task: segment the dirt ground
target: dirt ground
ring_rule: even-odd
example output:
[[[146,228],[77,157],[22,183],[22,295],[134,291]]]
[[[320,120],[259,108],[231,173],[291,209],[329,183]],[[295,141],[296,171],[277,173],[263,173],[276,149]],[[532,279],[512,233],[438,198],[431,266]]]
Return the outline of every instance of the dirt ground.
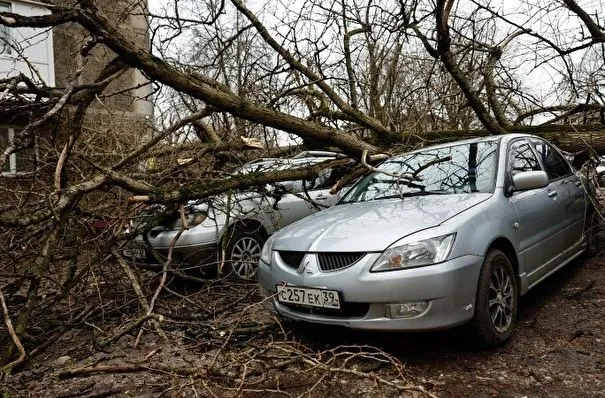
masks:
[[[75,326],[47,350],[9,378],[6,388],[14,397],[191,396],[297,396],[322,397],[382,396],[499,397],[605,397],[605,255],[576,260],[523,297],[520,302],[518,327],[512,340],[502,348],[477,352],[466,338],[463,328],[433,333],[365,333],[334,327],[278,322],[271,314],[254,304],[259,300],[254,283],[228,283],[206,286],[170,286],[174,293],[165,295],[158,303],[157,310],[165,316],[160,325],[166,336],[162,338],[147,328],[137,348],[133,347],[137,336],[136,331],[103,348],[98,342],[130,321],[113,309],[134,304],[125,297],[108,302],[102,314]]]

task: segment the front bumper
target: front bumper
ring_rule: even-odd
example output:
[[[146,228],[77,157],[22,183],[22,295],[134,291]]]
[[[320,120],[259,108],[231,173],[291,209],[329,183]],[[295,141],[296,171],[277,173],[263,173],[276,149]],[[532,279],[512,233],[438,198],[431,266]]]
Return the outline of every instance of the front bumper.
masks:
[[[178,246],[173,249],[171,263],[172,267],[183,268],[217,264],[219,259],[219,250],[216,244],[210,244],[206,245]],[[142,242],[136,246],[144,249],[144,257],[123,256],[128,260],[138,265],[145,266],[151,266],[151,268],[162,266],[168,258],[169,248],[154,248],[152,249],[146,248]]]
[[[144,241],[142,236],[138,237],[125,248],[128,252],[144,252],[144,257],[133,258],[125,255],[128,260],[134,260],[135,263],[154,266],[161,265],[167,260],[171,245],[175,244],[172,253],[172,264],[181,268],[198,266],[203,265],[216,265],[219,259],[219,245],[217,241],[217,231],[215,228],[201,227],[195,227],[182,233],[176,242],[174,242],[178,234],[179,230],[153,230],[148,234],[148,238],[151,249]]]
[[[404,270],[373,273],[368,271],[380,254],[374,253],[368,254],[359,262],[348,268],[333,272],[325,272],[319,271],[312,274],[292,269],[282,263],[278,254],[272,252],[272,266],[260,262],[258,271],[261,294],[274,297],[266,302],[269,308],[290,319],[327,324],[339,325],[355,329],[407,331],[417,331],[449,328],[469,321],[473,317],[477,285],[483,257],[471,255],[459,257],[440,264]],[[343,308],[351,307],[364,308],[363,313],[344,311],[337,313],[330,313],[287,305],[278,302],[275,296],[276,286],[283,283],[305,287],[314,287],[338,290],[344,303]],[[407,318],[388,317],[387,304],[426,301],[429,305],[421,314]]]

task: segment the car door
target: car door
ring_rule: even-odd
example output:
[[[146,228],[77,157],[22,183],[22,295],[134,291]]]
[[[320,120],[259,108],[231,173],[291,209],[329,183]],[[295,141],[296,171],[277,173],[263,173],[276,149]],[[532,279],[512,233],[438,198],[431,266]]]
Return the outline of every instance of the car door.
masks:
[[[563,227],[564,231],[564,245],[562,249],[570,248],[581,242],[583,232],[586,203],[586,198],[580,177],[575,174],[569,164],[559,152],[551,145],[543,140],[531,137],[530,141],[533,146],[544,169],[547,173],[552,185],[552,189],[556,191],[559,204],[561,206]]]
[[[557,188],[559,184],[555,181],[545,187],[530,190],[513,192],[509,198],[518,215],[518,220],[515,226],[518,243],[519,255],[525,266],[529,284],[535,283],[558,255],[564,243],[562,230],[563,226],[561,208],[559,204]],[[541,166],[534,151],[526,139],[519,139],[510,143],[508,149],[508,172],[511,179],[517,172],[542,170]]]
[[[303,181],[299,180],[295,181],[287,181],[276,186],[283,191],[280,193],[279,198],[274,206],[275,212],[273,216],[276,230],[282,228],[312,213],[310,211],[304,197]]]

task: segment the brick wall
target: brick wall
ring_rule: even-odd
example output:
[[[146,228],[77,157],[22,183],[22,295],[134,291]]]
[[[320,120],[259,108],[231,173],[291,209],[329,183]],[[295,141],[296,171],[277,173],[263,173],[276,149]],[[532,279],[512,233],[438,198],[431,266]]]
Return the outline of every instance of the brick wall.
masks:
[[[97,45],[87,58],[82,57],[80,50],[89,38],[87,32],[82,28],[74,24],[60,26],[54,29],[55,67],[56,86],[65,86],[73,79],[75,71],[79,68],[84,67],[78,82],[84,84],[92,82],[107,63],[117,55],[103,45]],[[151,103],[142,99],[149,95],[150,87],[137,88],[123,93],[124,89],[137,87],[145,83],[145,79],[138,71],[130,70],[108,86],[104,94],[111,96],[102,99],[103,103],[92,104],[95,109],[107,108],[117,111],[133,113],[133,117],[139,116],[151,118],[152,108]],[[142,47],[150,48],[147,20],[143,13],[146,8],[146,0],[97,0],[96,3],[104,14],[113,22],[120,27],[121,32],[136,44]],[[72,6],[75,2],[71,0],[53,0],[57,5]]]

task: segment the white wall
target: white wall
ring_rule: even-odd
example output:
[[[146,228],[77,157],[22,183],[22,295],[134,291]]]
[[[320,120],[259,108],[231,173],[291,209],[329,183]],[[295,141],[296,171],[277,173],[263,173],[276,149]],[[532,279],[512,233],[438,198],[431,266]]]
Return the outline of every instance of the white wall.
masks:
[[[10,54],[0,54],[0,78],[5,78],[9,76],[13,76],[21,72],[38,83],[41,78],[48,86],[55,86],[54,61],[53,53],[52,32],[50,29],[29,28],[21,28],[10,28],[12,44],[17,47],[18,51],[12,50]],[[11,4],[12,12],[26,16],[30,16],[50,14],[49,10],[39,3],[20,0],[0,0],[0,2]],[[28,59],[26,63],[23,58]]]

